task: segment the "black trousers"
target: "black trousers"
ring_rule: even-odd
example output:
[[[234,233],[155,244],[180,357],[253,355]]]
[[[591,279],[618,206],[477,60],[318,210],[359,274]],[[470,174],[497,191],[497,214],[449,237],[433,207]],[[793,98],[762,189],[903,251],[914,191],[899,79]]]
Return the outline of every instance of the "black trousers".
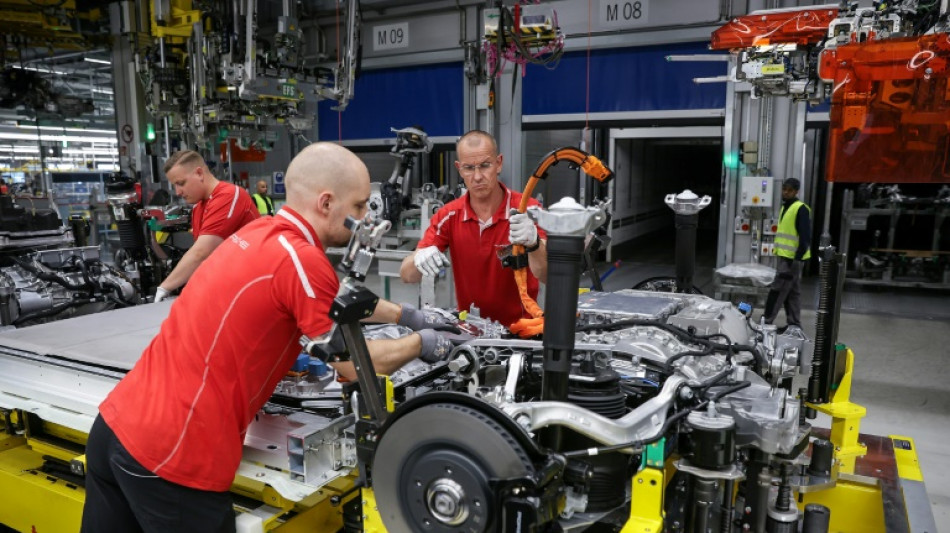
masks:
[[[235,517],[230,493],[198,490],[166,481],[146,469],[127,452],[114,433],[100,416],[95,421],[88,439],[86,449],[87,466],[86,481],[86,495],[82,520],[82,533],[169,532],[233,533],[235,529]]]
[[[770,287],[770,291],[768,296],[764,315],[766,323],[772,324],[776,318],[780,309],[784,306],[787,325],[801,326],[800,314],[801,310],[801,293],[800,289],[803,261],[796,261],[783,257],[778,257],[778,262],[776,268],[776,276]]]

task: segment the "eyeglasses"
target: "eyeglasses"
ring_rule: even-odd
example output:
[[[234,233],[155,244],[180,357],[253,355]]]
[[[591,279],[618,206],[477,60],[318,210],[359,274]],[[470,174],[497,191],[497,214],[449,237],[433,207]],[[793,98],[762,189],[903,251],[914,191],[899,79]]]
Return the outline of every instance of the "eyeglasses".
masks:
[[[478,165],[473,165],[467,164],[459,166],[459,173],[464,176],[468,177],[474,175],[476,171],[480,171],[485,172],[494,167],[494,161],[486,161]]]

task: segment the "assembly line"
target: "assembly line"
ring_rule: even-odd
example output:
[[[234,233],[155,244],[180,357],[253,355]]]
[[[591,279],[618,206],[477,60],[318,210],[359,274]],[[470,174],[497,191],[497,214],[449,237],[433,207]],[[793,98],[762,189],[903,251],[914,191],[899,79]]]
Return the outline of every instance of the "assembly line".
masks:
[[[945,217],[950,200],[950,1],[784,2],[537,1],[239,0],[0,1],[0,416],[0,529],[28,533],[215,532],[937,533],[946,527],[920,460],[921,440],[898,424],[881,435],[861,432],[869,410],[855,402],[861,355],[841,329],[843,301],[860,287],[939,291],[950,287]],[[617,289],[607,278],[637,261],[663,273]],[[911,368],[909,351],[893,355]]]

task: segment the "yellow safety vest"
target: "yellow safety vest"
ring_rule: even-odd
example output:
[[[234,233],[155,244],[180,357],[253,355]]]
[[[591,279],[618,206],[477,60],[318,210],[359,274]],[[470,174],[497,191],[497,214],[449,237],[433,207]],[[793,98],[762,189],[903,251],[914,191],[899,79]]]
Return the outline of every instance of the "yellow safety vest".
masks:
[[[784,206],[780,212],[780,220],[774,242],[775,246],[775,254],[780,257],[794,259],[799,245],[799,236],[796,227],[796,222],[798,210],[803,207],[808,210],[810,216],[810,208],[800,200],[796,201],[786,210]],[[811,256],[809,248],[805,253],[802,259],[807,261]]]
[[[274,212],[273,205],[269,197],[263,197],[257,193],[251,195],[255,203],[258,210],[261,215],[273,215]]]

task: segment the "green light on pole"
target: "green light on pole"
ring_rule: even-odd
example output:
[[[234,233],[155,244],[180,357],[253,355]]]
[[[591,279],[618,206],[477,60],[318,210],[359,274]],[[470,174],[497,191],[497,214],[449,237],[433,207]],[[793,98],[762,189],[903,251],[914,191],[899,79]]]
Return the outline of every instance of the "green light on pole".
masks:
[[[740,160],[738,152],[732,151],[724,154],[723,159],[723,163],[726,168],[734,169],[739,168]]]
[[[146,134],[146,141],[151,142],[155,140],[156,136],[154,125],[151,123],[147,123]]]

